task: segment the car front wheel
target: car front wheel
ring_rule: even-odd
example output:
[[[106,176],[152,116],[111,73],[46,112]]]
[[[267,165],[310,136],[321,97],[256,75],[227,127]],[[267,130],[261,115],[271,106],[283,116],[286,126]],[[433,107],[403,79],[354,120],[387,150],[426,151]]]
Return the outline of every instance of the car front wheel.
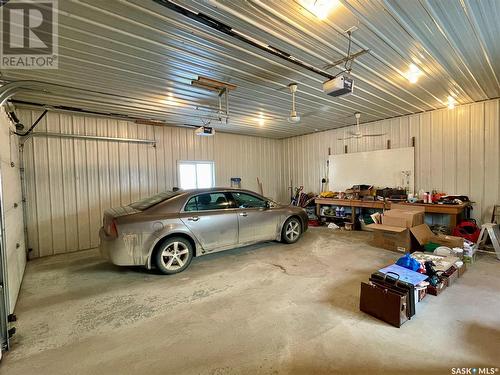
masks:
[[[302,231],[302,226],[300,221],[297,217],[292,217],[287,220],[283,226],[282,233],[281,237],[283,242],[290,244],[294,243],[300,238]]]
[[[156,253],[155,259],[157,268],[164,274],[173,274],[181,272],[189,266],[193,256],[193,248],[191,243],[187,239],[180,237],[173,237],[164,241]]]

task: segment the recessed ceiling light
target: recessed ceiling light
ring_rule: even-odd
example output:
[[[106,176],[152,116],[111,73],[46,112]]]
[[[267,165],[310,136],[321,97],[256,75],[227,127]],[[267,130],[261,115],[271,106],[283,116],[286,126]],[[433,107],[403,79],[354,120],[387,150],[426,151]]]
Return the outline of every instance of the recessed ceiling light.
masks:
[[[456,103],[455,99],[452,96],[448,96],[447,101],[448,105],[447,103],[448,109],[454,109],[455,107],[455,103]]]
[[[422,73],[420,69],[414,64],[413,63],[409,65],[409,69],[406,73],[406,77],[409,81],[411,83],[415,83],[419,80],[418,79]]]
[[[265,120],[264,116],[262,112],[260,112],[258,117],[257,120],[258,123],[260,127],[264,126],[265,122]]]
[[[181,103],[175,97],[171,92],[167,94],[167,98],[164,99],[164,104],[172,106],[179,106]]]
[[[321,20],[326,19],[332,10],[336,8],[340,5],[340,0],[300,0],[301,5],[314,15]]]

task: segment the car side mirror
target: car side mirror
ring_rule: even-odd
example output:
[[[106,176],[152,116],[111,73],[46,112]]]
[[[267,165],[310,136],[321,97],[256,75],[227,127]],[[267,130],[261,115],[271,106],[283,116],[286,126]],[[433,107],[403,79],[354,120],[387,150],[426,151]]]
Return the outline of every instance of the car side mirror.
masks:
[[[271,201],[266,201],[265,204],[265,208],[268,209],[272,208],[272,206]]]

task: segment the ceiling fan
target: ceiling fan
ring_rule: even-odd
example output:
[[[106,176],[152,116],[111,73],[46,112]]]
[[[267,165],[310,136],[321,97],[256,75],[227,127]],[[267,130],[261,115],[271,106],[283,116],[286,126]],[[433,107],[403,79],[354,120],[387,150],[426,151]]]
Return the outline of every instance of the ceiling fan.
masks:
[[[359,121],[361,116],[361,112],[356,112],[354,115],[356,119],[356,131],[351,131],[349,132],[350,136],[342,138],[338,138],[338,140],[358,139],[366,137],[377,137],[386,135],[386,133],[374,134],[362,134],[360,127]]]
[[[301,120],[301,114],[296,111],[296,94],[298,90],[298,86],[297,83],[291,83],[286,86],[292,97],[291,110],[288,117],[286,117],[286,120],[291,123],[299,123]],[[285,118],[283,117],[270,117],[277,120],[282,120]],[[284,87],[280,89],[277,89],[277,91],[281,91],[285,89],[285,87]],[[310,114],[305,114],[308,115]]]
[[[301,118],[299,113],[296,110],[295,96],[297,91],[297,84],[295,83],[290,83],[288,86],[290,92],[292,96],[292,104],[290,114],[287,119],[288,122],[292,123],[296,123],[300,122]]]
[[[316,115],[320,115],[327,112],[332,107],[325,105],[321,106],[320,108],[303,113],[297,112],[296,107],[296,94],[298,91],[298,83],[291,83],[286,86],[276,91],[283,91],[286,87],[292,96],[291,110],[289,114],[286,118],[287,121],[291,123],[298,123],[304,118]],[[277,120],[282,120],[286,117],[268,117]]]

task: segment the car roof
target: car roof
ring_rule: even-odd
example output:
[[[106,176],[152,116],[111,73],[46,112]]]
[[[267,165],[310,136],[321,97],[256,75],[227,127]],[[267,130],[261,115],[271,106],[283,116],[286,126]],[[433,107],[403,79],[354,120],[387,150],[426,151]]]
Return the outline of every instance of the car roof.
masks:
[[[177,212],[181,211],[188,199],[198,194],[208,193],[213,192],[241,192],[250,194],[254,195],[263,199],[269,199],[251,190],[237,188],[223,187],[212,187],[214,188],[195,189],[179,190],[175,192],[176,194],[170,198],[151,207],[147,210],[153,210],[162,209],[169,210],[169,212]]]

